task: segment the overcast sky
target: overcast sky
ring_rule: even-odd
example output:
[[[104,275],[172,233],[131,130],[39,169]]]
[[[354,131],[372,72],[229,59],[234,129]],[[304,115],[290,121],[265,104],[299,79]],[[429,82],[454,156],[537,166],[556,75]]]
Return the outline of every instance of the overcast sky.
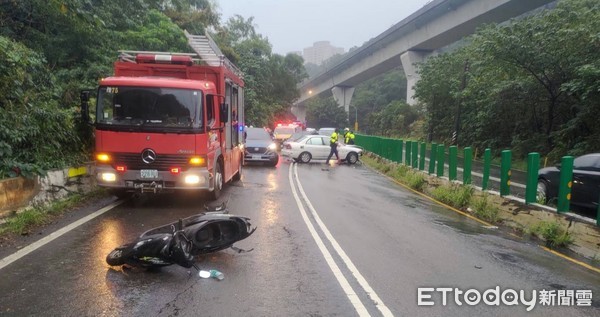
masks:
[[[224,22],[237,13],[245,18],[254,17],[254,22],[257,32],[268,38],[273,47],[273,52],[283,55],[293,51],[300,51],[318,41],[330,41],[331,45],[344,48],[346,52],[351,47],[360,46],[371,38],[375,37],[422,7],[432,0],[282,0],[216,0]]]

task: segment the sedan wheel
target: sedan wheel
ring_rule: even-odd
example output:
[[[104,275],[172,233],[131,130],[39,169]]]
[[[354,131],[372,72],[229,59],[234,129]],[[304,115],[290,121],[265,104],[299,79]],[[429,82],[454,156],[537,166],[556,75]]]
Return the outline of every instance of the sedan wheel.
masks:
[[[348,162],[350,164],[355,164],[358,160],[358,154],[354,152],[350,152],[347,156],[346,158],[346,162]]]
[[[312,155],[308,152],[304,152],[299,155],[298,160],[302,163],[309,163],[312,158]]]
[[[537,186],[536,197],[536,202],[542,204],[546,204],[548,201],[549,196],[548,185],[546,181],[542,180],[538,180]]]

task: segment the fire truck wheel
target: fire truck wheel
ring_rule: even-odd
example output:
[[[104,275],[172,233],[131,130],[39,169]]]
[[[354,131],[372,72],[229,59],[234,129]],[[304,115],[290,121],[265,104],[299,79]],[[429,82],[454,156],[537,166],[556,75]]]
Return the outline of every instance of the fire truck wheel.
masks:
[[[241,159],[238,167],[238,171],[232,178],[233,181],[237,181],[241,180],[242,170],[243,163]]]
[[[120,199],[125,199],[130,197],[131,195],[132,194],[123,189],[112,189],[111,188],[110,193]]]
[[[217,163],[214,173],[213,180],[213,191],[209,193],[211,194],[209,196],[211,200],[216,200],[220,197],[222,188],[223,188],[223,177],[222,173],[221,164]]]

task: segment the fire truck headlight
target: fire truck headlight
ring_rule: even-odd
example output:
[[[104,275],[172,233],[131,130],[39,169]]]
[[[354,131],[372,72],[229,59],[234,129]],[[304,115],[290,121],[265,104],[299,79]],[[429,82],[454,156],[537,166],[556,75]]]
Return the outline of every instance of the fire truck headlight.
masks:
[[[187,175],[185,178],[185,183],[188,184],[199,184],[201,180],[199,176],[197,175]]]
[[[116,181],[116,174],[114,173],[102,173],[101,175],[101,179],[104,181],[108,182],[112,182]]]

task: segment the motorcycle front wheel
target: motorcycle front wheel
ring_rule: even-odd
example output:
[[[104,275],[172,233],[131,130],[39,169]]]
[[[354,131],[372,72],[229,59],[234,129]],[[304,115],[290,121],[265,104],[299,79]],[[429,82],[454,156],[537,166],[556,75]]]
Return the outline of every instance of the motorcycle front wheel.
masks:
[[[126,244],[115,249],[108,254],[106,258],[106,261],[109,265],[114,266],[118,266],[126,264],[127,260],[127,259],[130,255],[130,252],[133,245],[131,244]]]

